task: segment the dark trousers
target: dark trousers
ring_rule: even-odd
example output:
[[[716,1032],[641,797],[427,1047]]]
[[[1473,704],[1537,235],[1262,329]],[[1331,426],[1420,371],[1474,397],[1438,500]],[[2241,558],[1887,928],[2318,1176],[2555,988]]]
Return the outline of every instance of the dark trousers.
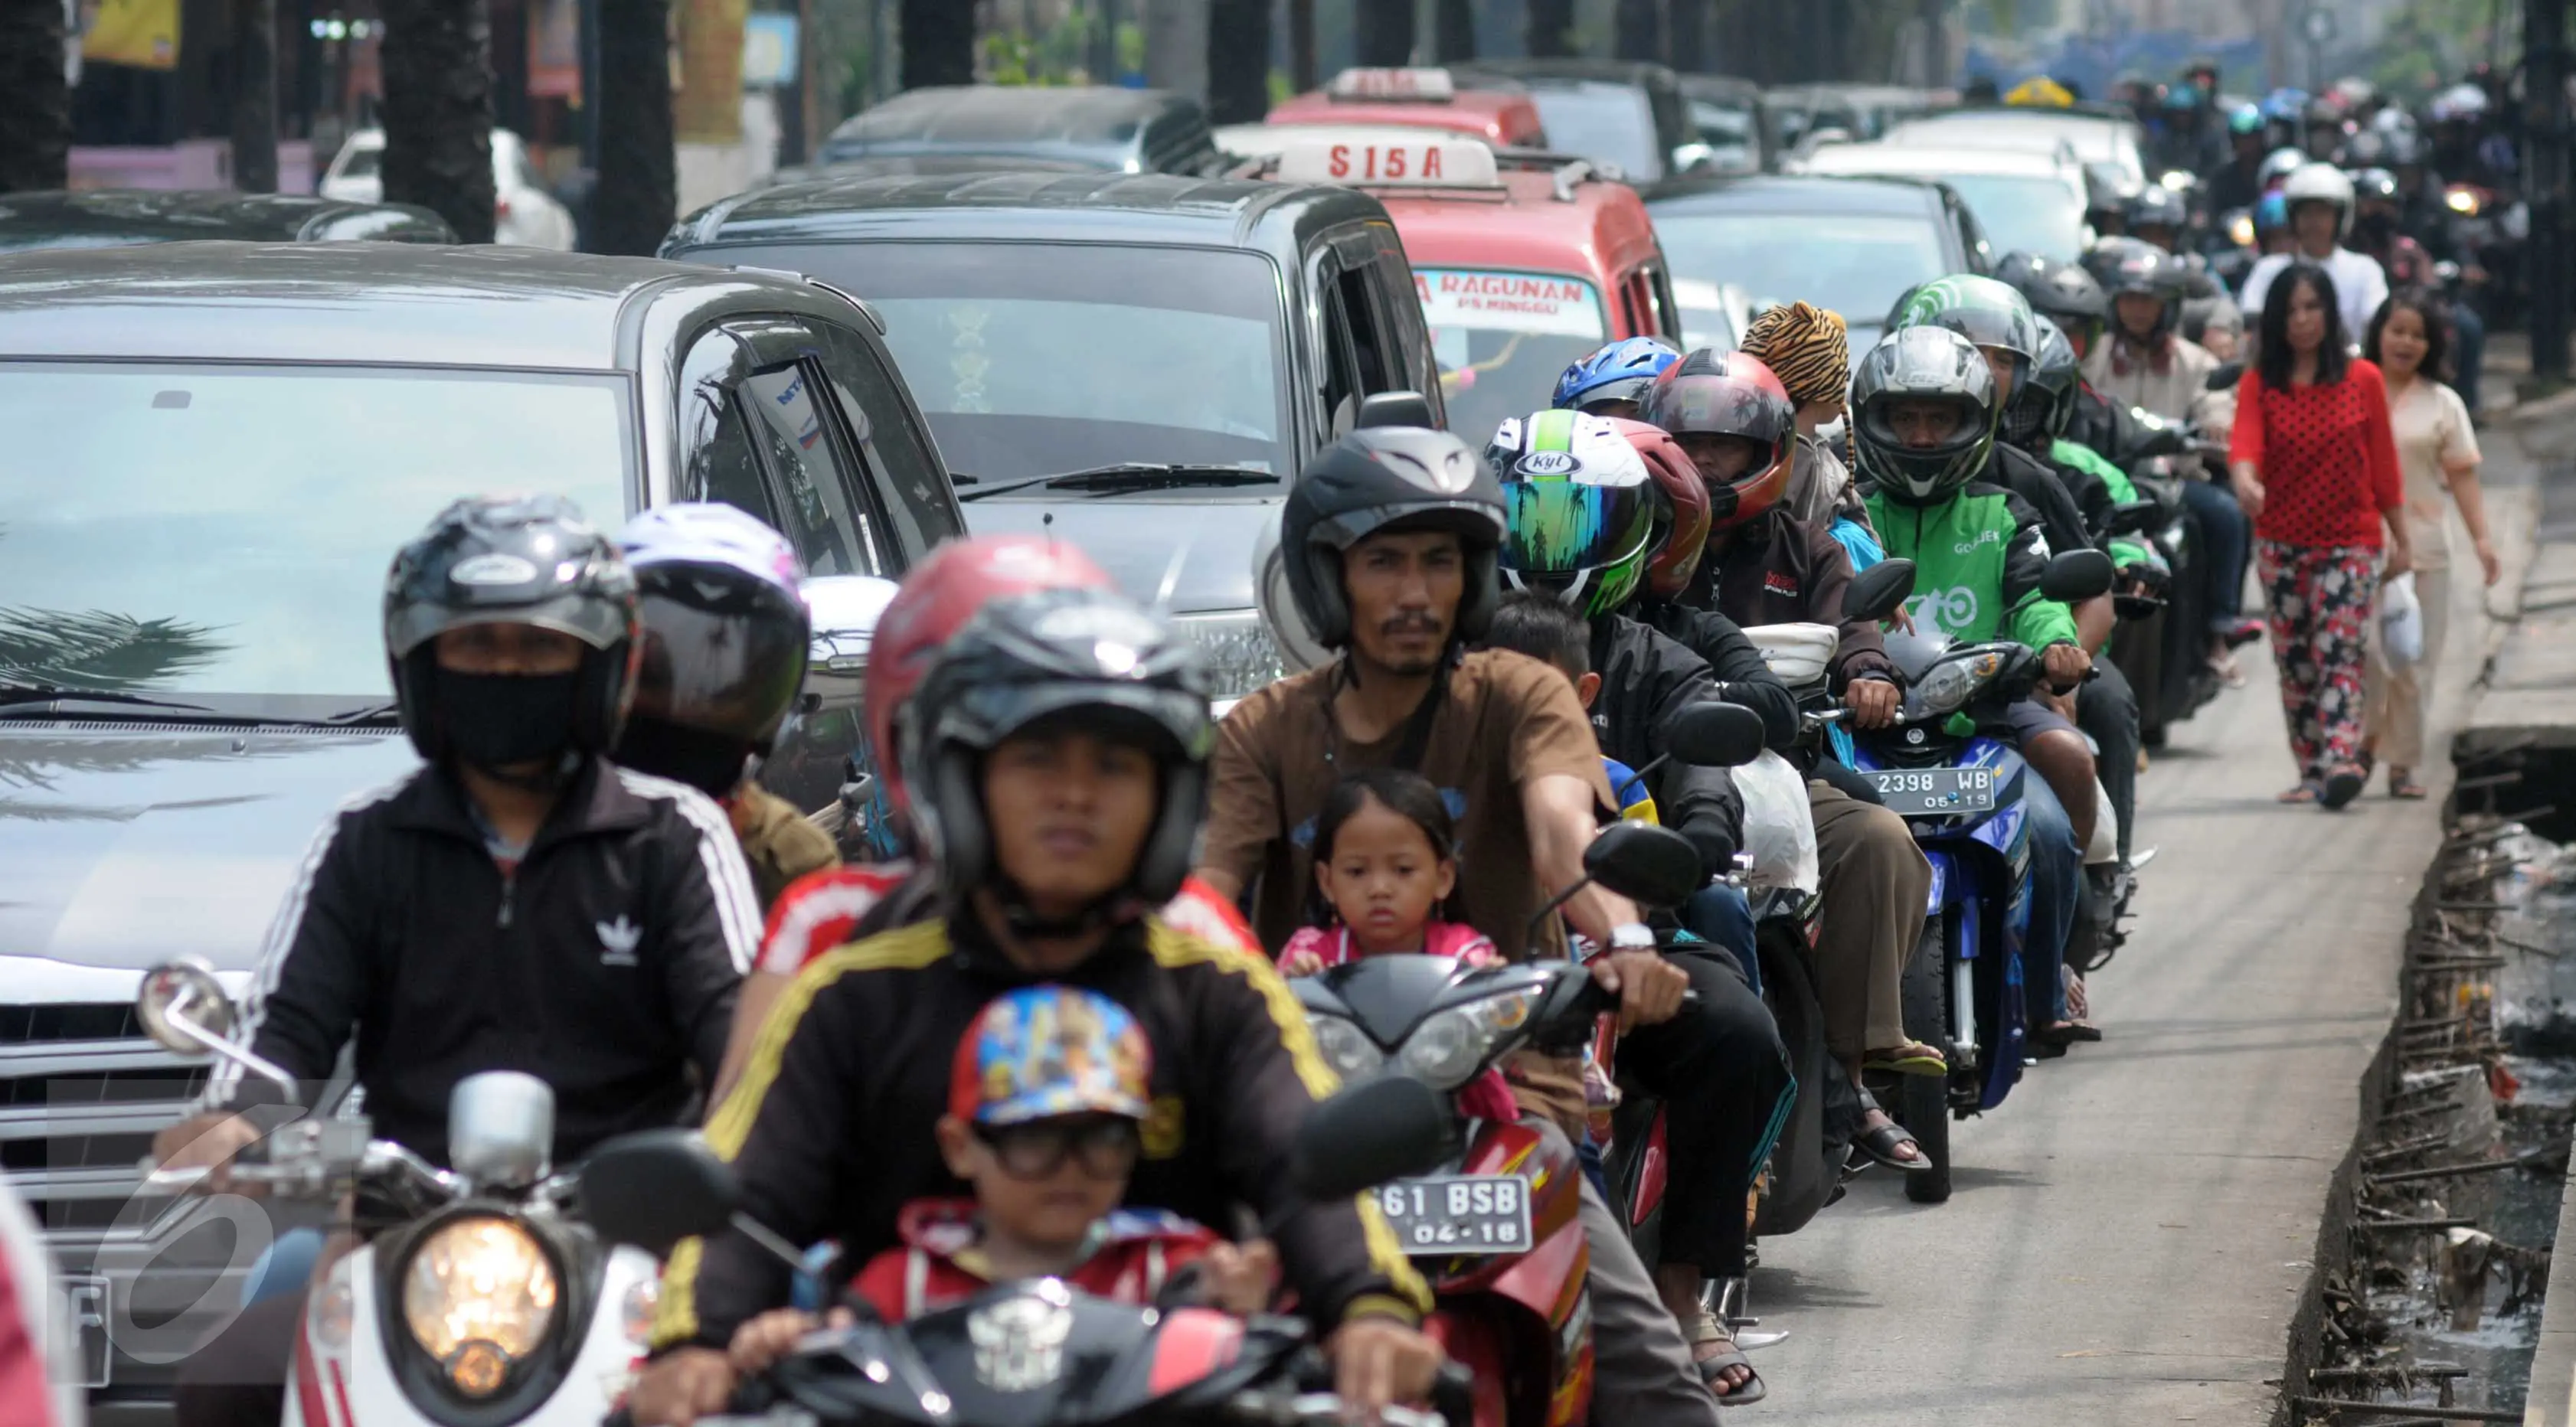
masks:
[[[300,1283],[294,1291],[278,1293],[250,1304],[230,1323],[205,1341],[180,1369],[174,1401],[176,1427],[276,1427],[282,1416],[286,1378],[290,1372],[297,1327],[305,1310],[307,1293]]]
[[[2202,538],[2202,572],[2206,620],[2212,631],[2231,632],[2240,619],[2251,535],[2251,523],[2236,499],[2232,487],[2222,481],[2185,480],[2182,484],[2183,500],[2196,519]]]
[[[1617,1062],[1621,1076],[1664,1102],[1670,1170],[1663,1212],[1663,1261],[1696,1266],[1705,1277],[1738,1277],[1746,1274],[1747,1195],[1785,1116],[1794,1084],[1776,1023],[1730,955],[1686,952],[1670,959],[1685,971],[1698,998],[1670,1021],[1630,1031],[1620,1042]]]
[[[2137,696],[2121,670],[2107,658],[2093,663],[2098,675],[2080,687],[2077,697],[2077,725],[2097,745],[2096,774],[2112,807],[2120,856],[2126,860],[2131,851],[2140,732]]]

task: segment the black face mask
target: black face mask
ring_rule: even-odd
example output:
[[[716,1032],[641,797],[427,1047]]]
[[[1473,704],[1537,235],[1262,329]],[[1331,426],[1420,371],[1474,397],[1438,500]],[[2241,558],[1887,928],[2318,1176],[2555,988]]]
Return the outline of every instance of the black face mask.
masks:
[[[560,754],[571,742],[578,672],[551,675],[467,674],[441,668],[437,672],[442,719],[448,745],[460,761],[486,771],[539,762]]]
[[[619,765],[652,775],[673,779],[719,797],[729,793],[740,783],[750,748],[741,740],[635,714],[627,720],[612,758]]]

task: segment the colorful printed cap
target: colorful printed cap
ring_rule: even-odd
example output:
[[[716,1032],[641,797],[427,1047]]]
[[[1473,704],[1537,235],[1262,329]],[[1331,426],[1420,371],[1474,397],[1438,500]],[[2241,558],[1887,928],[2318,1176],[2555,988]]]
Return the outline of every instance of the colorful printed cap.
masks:
[[[1148,1114],[1149,1045],[1139,1024],[1124,1007],[1095,991],[1042,984],[1013,991],[993,1000],[971,1023],[958,1048],[953,1065],[949,1113],[962,1121],[998,1126],[1080,1114],[1111,1114],[1143,1120]]]

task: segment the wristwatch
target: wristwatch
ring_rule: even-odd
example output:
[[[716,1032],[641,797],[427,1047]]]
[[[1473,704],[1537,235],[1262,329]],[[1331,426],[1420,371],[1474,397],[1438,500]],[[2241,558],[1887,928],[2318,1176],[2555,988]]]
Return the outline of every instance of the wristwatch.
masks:
[[[1658,942],[1651,928],[1642,923],[1630,922],[1617,925],[1612,929],[1609,942],[1609,951],[1653,951],[1658,949]]]

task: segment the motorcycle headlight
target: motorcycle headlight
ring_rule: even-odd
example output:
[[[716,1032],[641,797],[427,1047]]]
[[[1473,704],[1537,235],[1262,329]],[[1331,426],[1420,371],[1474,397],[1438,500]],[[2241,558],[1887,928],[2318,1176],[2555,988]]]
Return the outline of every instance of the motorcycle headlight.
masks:
[[[2248,213],[2237,213],[2229,223],[2229,237],[2235,245],[2242,248],[2254,248],[2257,243],[2257,235],[2252,216]]]
[[[2445,190],[2444,201],[2449,209],[2464,216],[2474,216],[2480,208],[2478,196],[2475,192],[2464,188],[2453,187]]]
[[[506,1384],[511,1367],[543,1344],[552,1323],[558,1292],[556,1269],[541,1243],[520,1224],[500,1217],[463,1218],[437,1229],[415,1249],[402,1274],[402,1305],[406,1326],[422,1350],[442,1365],[452,1385],[467,1398],[486,1398]]]
[[[1497,1039],[1527,1022],[1540,993],[1534,989],[1519,989],[1444,1010],[1423,1021],[1407,1038],[1398,1056],[1402,1072],[1444,1092],[1464,1084],[1488,1060]]]
[[[1309,1024],[1323,1057],[1345,1083],[1372,1078],[1384,1068],[1385,1055],[1369,1037],[1348,1019],[1328,1014],[1309,1014]]]
[[[1907,696],[1905,712],[1909,721],[1918,722],[1952,712],[1963,706],[1981,685],[2001,670],[2004,661],[2000,653],[1986,652],[1970,656],[1938,662],[1917,682]]]
[[[1255,610],[1219,614],[1180,616],[1171,621],[1200,647],[1214,702],[1231,703],[1282,678],[1285,669],[1277,645]]]

